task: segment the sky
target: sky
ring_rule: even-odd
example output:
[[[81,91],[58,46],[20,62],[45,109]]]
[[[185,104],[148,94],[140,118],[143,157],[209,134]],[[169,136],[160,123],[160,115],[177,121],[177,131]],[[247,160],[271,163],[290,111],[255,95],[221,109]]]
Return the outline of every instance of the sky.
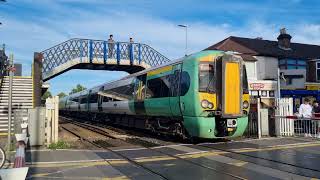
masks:
[[[30,75],[33,52],[39,52],[72,38],[107,39],[109,34],[113,34],[116,41],[128,41],[129,37],[133,37],[135,42],[146,43],[170,59],[177,59],[185,54],[185,31],[178,24],[188,25],[188,53],[197,52],[230,36],[236,36],[254,38],[259,37],[270,40],[276,40],[280,28],[285,27],[288,33],[292,35],[292,41],[303,43],[320,45],[320,1],[314,0],[270,0],[262,1],[204,0],[164,0],[158,1],[146,0],[36,0],[8,0],[4,3],[0,3],[0,44],[6,44],[6,55],[13,53],[15,62],[23,64],[23,75]],[[81,70],[71,70],[50,80],[50,90],[54,96],[60,92],[69,93],[72,88],[79,84],[89,88],[106,82],[118,79],[128,74],[124,72]]]

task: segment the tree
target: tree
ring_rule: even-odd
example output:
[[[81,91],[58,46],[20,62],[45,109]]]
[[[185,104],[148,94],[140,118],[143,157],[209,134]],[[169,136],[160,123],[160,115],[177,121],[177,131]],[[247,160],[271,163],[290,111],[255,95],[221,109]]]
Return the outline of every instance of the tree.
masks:
[[[63,97],[67,96],[64,92],[60,92],[57,96],[59,96],[59,98],[63,98]]]
[[[51,98],[52,96],[51,92],[48,90],[43,94],[43,96],[41,98],[42,100],[46,100],[47,98]]]
[[[83,86],[79,84],[74,88],[73,88],[69,94],[69,95],[82,91],[88,89]]]

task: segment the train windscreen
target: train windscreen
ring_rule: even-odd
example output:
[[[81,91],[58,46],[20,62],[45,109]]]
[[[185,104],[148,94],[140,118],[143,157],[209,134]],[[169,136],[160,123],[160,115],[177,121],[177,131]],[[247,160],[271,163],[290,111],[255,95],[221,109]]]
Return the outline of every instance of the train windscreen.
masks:
[[[203,63],[199,64],[199,90],[200,92],[204,92],[213,93],[215,90],[214,81],[215,83],[214,76],[214,64],[212,63]]]

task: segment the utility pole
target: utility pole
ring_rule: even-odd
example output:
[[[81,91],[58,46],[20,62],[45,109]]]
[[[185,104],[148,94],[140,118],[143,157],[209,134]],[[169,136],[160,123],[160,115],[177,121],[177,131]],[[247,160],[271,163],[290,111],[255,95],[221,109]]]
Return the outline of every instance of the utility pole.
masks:
[[[9,72],[9,86],[8,107],[8,152],[10,152],[11,148],[11,128],[12,112],[12,89],[13,73],[14,69],[13,60],[13,54],[10,54],[9,60],[9,64],[8,68]]]
[[[187,53],[188,45],[188,26],[187,25],[183,25],[181,24],[177,26],[185,28],[185,56],[187,56],[188,51]]]
[[[280,69],[278,66],[277,73],[277,98],[281,99],[279,98],[281,98],[281,89],[280,85],[281,87],[280,76]]]
[[[7,1],[5,0],[0,0],[0,2],[6,3],[5,2]],[[0,25],[2,25],[2,22],[0,22]]]

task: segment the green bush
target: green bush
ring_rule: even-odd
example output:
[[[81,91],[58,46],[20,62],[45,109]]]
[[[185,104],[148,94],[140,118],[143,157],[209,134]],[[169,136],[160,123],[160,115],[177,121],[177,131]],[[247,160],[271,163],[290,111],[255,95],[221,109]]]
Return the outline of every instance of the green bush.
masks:
[[[66,149],[70,148],[70,144],[69,144],[66,142],[60,140],[56,143],[52,143],[49,145],[49,149]]]

